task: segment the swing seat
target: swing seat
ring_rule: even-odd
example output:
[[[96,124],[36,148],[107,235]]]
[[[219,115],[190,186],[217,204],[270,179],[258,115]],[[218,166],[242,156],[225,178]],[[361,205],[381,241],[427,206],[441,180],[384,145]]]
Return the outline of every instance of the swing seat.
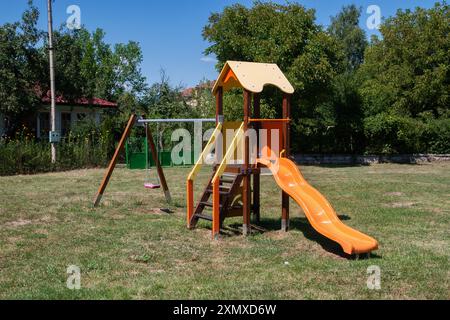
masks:
[[[160,184],[146,183],[144,183],[144,187],[147,189],[158,189],[162,186]]]

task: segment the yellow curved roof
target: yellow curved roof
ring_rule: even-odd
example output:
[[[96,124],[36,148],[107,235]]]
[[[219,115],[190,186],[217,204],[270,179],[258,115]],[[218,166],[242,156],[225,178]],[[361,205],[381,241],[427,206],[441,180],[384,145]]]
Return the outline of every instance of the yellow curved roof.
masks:
[[[214,95],[220,86],[222,86],[224,91],[227,91],[233,88],[237,88],[241,87],[251,92],[256,93],[262,92],[265,85],[273,85],[277,87],[282,91],[288,94],[294,93],[294,89],[279,67],[275,64],[249,62],[231,61],[227,61],[220,74],[214,86],[213,91]]]

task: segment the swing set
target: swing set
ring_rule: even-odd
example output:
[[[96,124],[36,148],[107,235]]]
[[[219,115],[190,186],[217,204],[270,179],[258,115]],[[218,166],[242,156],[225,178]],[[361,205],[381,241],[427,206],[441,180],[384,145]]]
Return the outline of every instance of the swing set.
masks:
[[[96,195],[94,202],[94,207],[96,207],[100,204],[101,200],[115,168],[120,154],[123,150],[126,142],[134,126],[144,126],[145,130],[146,143],[147,148],[146,153],[148,156],[149,150],[156,168],[157,176],[157,182],[151,180],[151,170],[148,157],[146,157],[146,175],[144,183],[144,188],[150,190],[163,189],[166,201],[169,205],[172,201],[170,192],[164,173],[163,168],[159,159],[159,148],[155,143],[150,124],[155,123],[158,125],[157,131],[159,136],[159,126],[162,123],[204,123],[208,122],[215,123],[217,119],[148,119],[138,118],[136,114],[132,114],[123,133],[121,138],[104,176]]]

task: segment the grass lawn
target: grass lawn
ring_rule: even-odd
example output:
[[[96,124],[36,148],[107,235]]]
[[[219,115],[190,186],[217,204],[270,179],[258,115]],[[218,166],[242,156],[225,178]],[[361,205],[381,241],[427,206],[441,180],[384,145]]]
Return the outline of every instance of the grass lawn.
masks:
[[[173,214],[162,213],[157,209],[165,205],[162,190],[147,190],[143,188],[145,172],[116,169],[100,208],[93,209],[91,204],[104,170],[86,170],[30,176],[0,177],[0,298],[43,299],[344,299],[449,299],[450,216],[450,162],[422,165],[382,165],[347,167],[327,167],[307,166],[302,168],[305,177],[326,196],[347,224],[377,239],[381,247],[371,259],[351,260],[343,257],[338,247],[315,232],[309,225],[299,207],[291,201],[292,230],[288,233],[280,232],[280,191],[271,177],[262,177],[262,226],[267,230],[245,238],[235,232],[240,224],[240,219],[227,221],[227,229],[220,241],[211,241],[209,223],[201,222],[196,230],[190,231],[185,228],[185,181],[189,168],[172,168],[165,170],[174,200]],[[70,264],[81,267],[81,290],[66,289],[66,269]],[[367,268],[372,265],[381,267],[381,290],[368,290],[367,285]],[[210,172],[206,168],[196,186],[199,195]]]

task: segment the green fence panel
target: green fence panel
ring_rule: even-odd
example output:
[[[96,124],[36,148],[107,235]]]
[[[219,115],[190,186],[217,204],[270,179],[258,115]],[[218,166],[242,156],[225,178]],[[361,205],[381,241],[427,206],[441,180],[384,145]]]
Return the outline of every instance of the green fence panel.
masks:
[[[150,153],[146,154],[146,150],[148,150],[146,140],[145,138],[137,138],[129,138],[126,145],[126,162],[127,168],[133,170],[138,169],[142,170],[147,168],[146,163],[147,158],[149,162],[149,167],[155,167],[155,162],[154,164],[153,158]],[[158,154],[159,161],[163,167],[171,167],[176,165],[172,162],[171,155],[171,151],[160,151]],[[188,166],[194,164],[194,153],[195,152],[191,151],[190,158],[191,163],[183,163],[176,166]],[[183,151],[180,152],[180,157],[183,157]]]
[[[161,165],[164,167],[168,167],[172,166],[171,153],[170,151],[163,151],[159,153],[159,157]]]
[[[128,159],[129,163],[127,165],[128,168],[132,170],[139,169],[146,169],[146,154],[144,153],[131,153],[130,155],[129,153]]]

